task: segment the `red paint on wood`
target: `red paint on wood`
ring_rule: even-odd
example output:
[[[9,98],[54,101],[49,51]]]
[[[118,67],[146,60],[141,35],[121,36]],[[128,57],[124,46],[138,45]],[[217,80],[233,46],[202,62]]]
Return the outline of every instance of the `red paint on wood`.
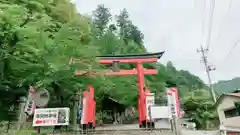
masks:
[[[139,59],[124,59],[116,60],[112,59],[114,60],[108,59],[100,59],[99,62],[101,64],[111,64],[115,61],[119,61],[120,63],[127,64],[143,63],[152,63],[157,62],[158,58],[143,58]]]
[[[92,122],[93,124],[94,118],[93,114],[94,116],[94,89],[90,84],[88,87],[90,95],[88,96],[90,96],[89,99],[89,111],[90,109],[89,116],[90,114],[89,121],[87,122]]]
[[[140,100],[139,98],[140,102],[140,107],[138,111],[142,112],[141,113],[141,117],[140,115],[142,121],[146,120],[146,110],[145,105],[146,107],[145,103],[145,99],[144,88],[145,83],[144,85],[144,71],[141,63],[137,63],[136,68],[137,66],[138,80],[139,96]]]
[[[140,95],[138,98],[138,112],[139,120],[138,118],[139,122],[138,120],[140,126],[141,125],[143,124],[141,123],[143,119],[142,120],[142,116],[141,109],[142,111],[141,107],[142,108],[140,99]]]
[[[94,128],[96,125],[95,118],[96,118],[95,114],[96,116],[96,101],[94,99],[93,104],[93,124]]]
[[[130,75],[134,75],[138,74],[138,71],[134,69],[132,70],[121,70],[118,72],[109,72],[93,73],[87,74],[87,76],[89,76],[93,77],[99,75],[114,76],[119,76]],[[153,75],[157,74],[157,70],[155,69],[143,69],[143,73],[146,75]],[[75,74],[78,76],[85,75],[85,72],[76,72]]]

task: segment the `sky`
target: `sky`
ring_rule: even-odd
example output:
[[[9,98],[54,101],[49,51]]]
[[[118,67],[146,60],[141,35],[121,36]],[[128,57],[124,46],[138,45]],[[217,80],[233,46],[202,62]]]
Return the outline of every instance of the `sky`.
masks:
[[[207,83],[208,81],[204,66],[200,61],[201,54],[196,51],[202,45],[206,48],[208,33],[209,35],[209,27],[211,8],[212,0],[75,0],[74,2],[79,12],[86,14],[91,14],[98,4],[103,4],[110,10],[113,15],[119,14],[120,10],[124,8],[128,10],[130,17],[133,22],[144,34],[144,44],[149,52],[157,52],[166,51],[160,62],[164,64],[168,61],[171,61],[177,69],[184,69],[198,76]],[[240,0],[216,0],[213,16],[211,31],[211,35],[209,47],[208,58],[209,64],[210,64],[217,69],[211,73],[212,81],[216,82],[220,80],[228,80],[236,77],[240,77],[240,53],[240,45],[238,45],[238,39],[240,39]]]

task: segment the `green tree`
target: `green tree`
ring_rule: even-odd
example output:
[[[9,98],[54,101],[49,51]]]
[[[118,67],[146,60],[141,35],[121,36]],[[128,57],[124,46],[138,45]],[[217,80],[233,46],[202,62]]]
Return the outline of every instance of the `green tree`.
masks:
[[[190,92],[188,96],[189,97],[185,97],[183,105],[186,117],[189,118],[189,121],[194,122],[196,123],[197,129],[209,129],[211,123],[215,122],[217,119],[217,114],[214,107],[214,103],[211,100],[211,96],[207,90],[195,90],[197,91]]]
[[[97,62],[95,57],[101,55],[134,54],[148,53],[143,46],[143,34],[137,26],[133,24],[126,9],[123,9],[117,17],[117,24],[110,24],[111,16],[108,8],[103,5],[99,5],[94,11],[93,16],[87,16],[77,13],[75,7],[67,0],[55,0],[51,1],[39,0],[32,1],[22,0],[2,0],[0,7],[0,73],[0,96],[0,107],[5,109],[0,110],[0,115],[5,116],[10,107],[17,105],[19,96],[26,95],[30,84],[39,88],[45,88],[50,91],[51,98],[48,107],[69,106],[76,92],[80,89],[84,90],[90,84],[94,86],[97,103],[101,102],[103,96],[107,94],[126,106],[137,106],[138,89],[136,76],[112,77],[99,76],[94,78],[86,76],[74,76],[75,71],[80,71],[85,74],[92,72],[98,72],[104,69],[111,69],[107,66],[102,66]],[[183,71],[179,71],[173,66],[157,64],[149,64],[143,65],[147,68],[157,68],[158,74],[154,76],[145,76],[145,84],[151,91],[156,93],[156,103],[162,104],[166,102],[166,93],[165,88],[167,83],[172,81],[179,88],[180,92],[186,91],[193,86],[198,90],[205,85],[198,77],[192,75],[188,72]],[[135,68],[135,65],[121,65],[121,69],[130,69]],[[73,58],[79,58],[78,61],[71,61]],[[98,109],[102,107],[97,104]],[[7,105],[2,103],[8,102]],[[181,97],[185,97],[184,93]]]
[[[127,44],[128,44],[128,40],[131,40],[135,42],[138,46],[140,48],[144,50],[145,50],[145,49],[142,44],[143,44],[143,40],[144,36],[142,32],[141,32],[137,26],[135,26],[129,18],[129,14],[127,10],[124,8],[120,13],[120,14],[116,16],[117,20],[117,25],[120,29],[120,35],[125,42]]]
[[[40,0],[32,2],[24,1],[12,1],[13,3],[2,5],[0,16],[1,40],[1,56],[2,68],[2,75],[3,81],[1,81],[1,88],[2,92],[14,90],[13,96],[17,94],[17,90],[21,88],[21,93],[26,93],[29,85],[35,85],[39,87],[45,87],[49,89],[53,88],[51,95],[59,95],[57,98],[63,100],[61,95],[67,95],[65,91],[72,94],[82,86],[81,81],[82,78],[77,78],[74,74],[75,70],[83,70],[87,72],[98,68],[94,68],[99,65],[93,60],[98,53],[98,49],[92,44],[91,26],[86,19],[77,18],[77,14],[73,17],[69,18],[65,16],[61,17],[54,13],[64,6],[67,7],[71,7],[72,5],[63,1],[56,1],[44,3],[44,2]],[[69,64],[69,62],[72,57],[79,57],[85,60],[77,63]],[[66,8],[74,11],[66,11],[66,13],[75,13],[74,9]],[[5,102],[3,98],[1,102]]]
[[[112,15],[111,14],[108,8],[106,8],[103,4],[99,4],[101,5],[98,5],[96,10],[94,11],[93,12],[93,23],[95,24],[96,28],[98,28],[100,31],[100,35],[102,35],[107,28],[107,27]]]

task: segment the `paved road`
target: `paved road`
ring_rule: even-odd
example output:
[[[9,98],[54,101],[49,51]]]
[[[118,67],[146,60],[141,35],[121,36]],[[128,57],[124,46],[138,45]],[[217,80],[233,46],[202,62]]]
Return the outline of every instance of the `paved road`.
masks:
[[[89,135],[174,135],[174,133],[168,132],[152,131],[113,131],[109,132],[105,131],[107,132],[97,132]],[[194,131],[183,131],[182,135],[220,135],[215,133],[217,132],[210,132]],[[78,133],[73,133],[71,134],[72,133],[65,134],[67,133],[53,134],[56,135],[87,135],[85,134],[80,132]],[[52,134],[47,134],[50,135],[54,135]]]
[[[202,131],[194,130],[196,131],[192,130],[184,130],[182,131],[183,135],[219,135],[218,131]]]
[[[96,127],[96,130],[120,130],[135,129],[139,129],[139,128],[138,124],[126,124],[122,125],[105,125],[101,127]]]
[[[99,127],[95,129],[97,130],[124,130],[139,129],[138,125],[136,124],[131,124],[127,125],[107,125],[103,127]],[[191,130],[182,130],[182,135],[219,135],[217,131],[207,131]],[[134,131],[124,132],[117,131],[122,135],[134,135],[139,132],[138,131]],[[165,131],[154,131],[155,133],[158,132],[158,135],[171,135],[171,132],[169,131],[163,130]],[[142,132],[138,134],[142,135],[151,134],[150,132],[145,132],[141,131]],[[118,132],[113,133],[116,135],[117,133]]]
[[[94,133],[90,135],[175,135],[169,130],[149,130],[151,131],[143,130],[139,130],[139,128],[137,124],[131,124],[127,125],[106,125],[102,127],[97,127]],[[206,131],[188,130],[182,130],[182,135],[220,135],[216,133],[218,132],[216,131]],[[85,133],[81,132],[77,132],[79,133],[67,134],[54,134],[57,135],[82,135]]]

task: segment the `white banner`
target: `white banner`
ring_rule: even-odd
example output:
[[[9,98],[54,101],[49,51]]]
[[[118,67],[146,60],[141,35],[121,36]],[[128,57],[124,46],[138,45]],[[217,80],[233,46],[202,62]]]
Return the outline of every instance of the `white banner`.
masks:
[[[175,100],[174,104],[175,103],[176,110],[175,108],[176,112],[176,114],[179,118],[180,116],[180,106],[178,93],[178,89],[176,88],[171,88],[171,90],[172,90],[174,94],[174,99],[175,97],[174,101]]]
[[[164,119],[169,118],[169,107],[167,106],[153,106],[149,107],[151,108],[151,118],[154,119]]]
[[[28,94],[27,100],[25,105],[24,112],[28,115],[33,115],[34,112],[36,107],[36,102],[34,100],[35,95],[35,91],[36,91],[34,87],[30,86],[30,88]]]
[[[172,93],[171,89],[167,89],[167,93],[168,105],[169,114],[168,112],[169,115],[169,118],[172,119],[172,112],[173,114],[172,109]]]
[[[81,124],[86,124],[85,121],[86,117],[85,114],[87,107],[87,97],[84,96],[82,100],[83,100],[82,103],[82,113],[81,120]]]
[[[33,121],[33,126],[47,126],[64,125],[69,125],[69,117],[70,109],[68,108],[42,108],[40,109],[35,109],[35,111]]]
[[[36,107],[36,104],[34,100],[30,100],[30,99],[26,101],[24,112],[28,115],[33,115]]]
[[[172,91],[172,96],[171,100],[172,98],[171,102],[172,101],[171,105],[172,115],[176,117],[177,115],[177,110],[176,97],[176,92]]]
[[[150,107],[154,105],[155,104],[154,99],[155,101],[154,97],[154,93],[146,93],[146,118],[147,120],[151,120],[151,116]]]

